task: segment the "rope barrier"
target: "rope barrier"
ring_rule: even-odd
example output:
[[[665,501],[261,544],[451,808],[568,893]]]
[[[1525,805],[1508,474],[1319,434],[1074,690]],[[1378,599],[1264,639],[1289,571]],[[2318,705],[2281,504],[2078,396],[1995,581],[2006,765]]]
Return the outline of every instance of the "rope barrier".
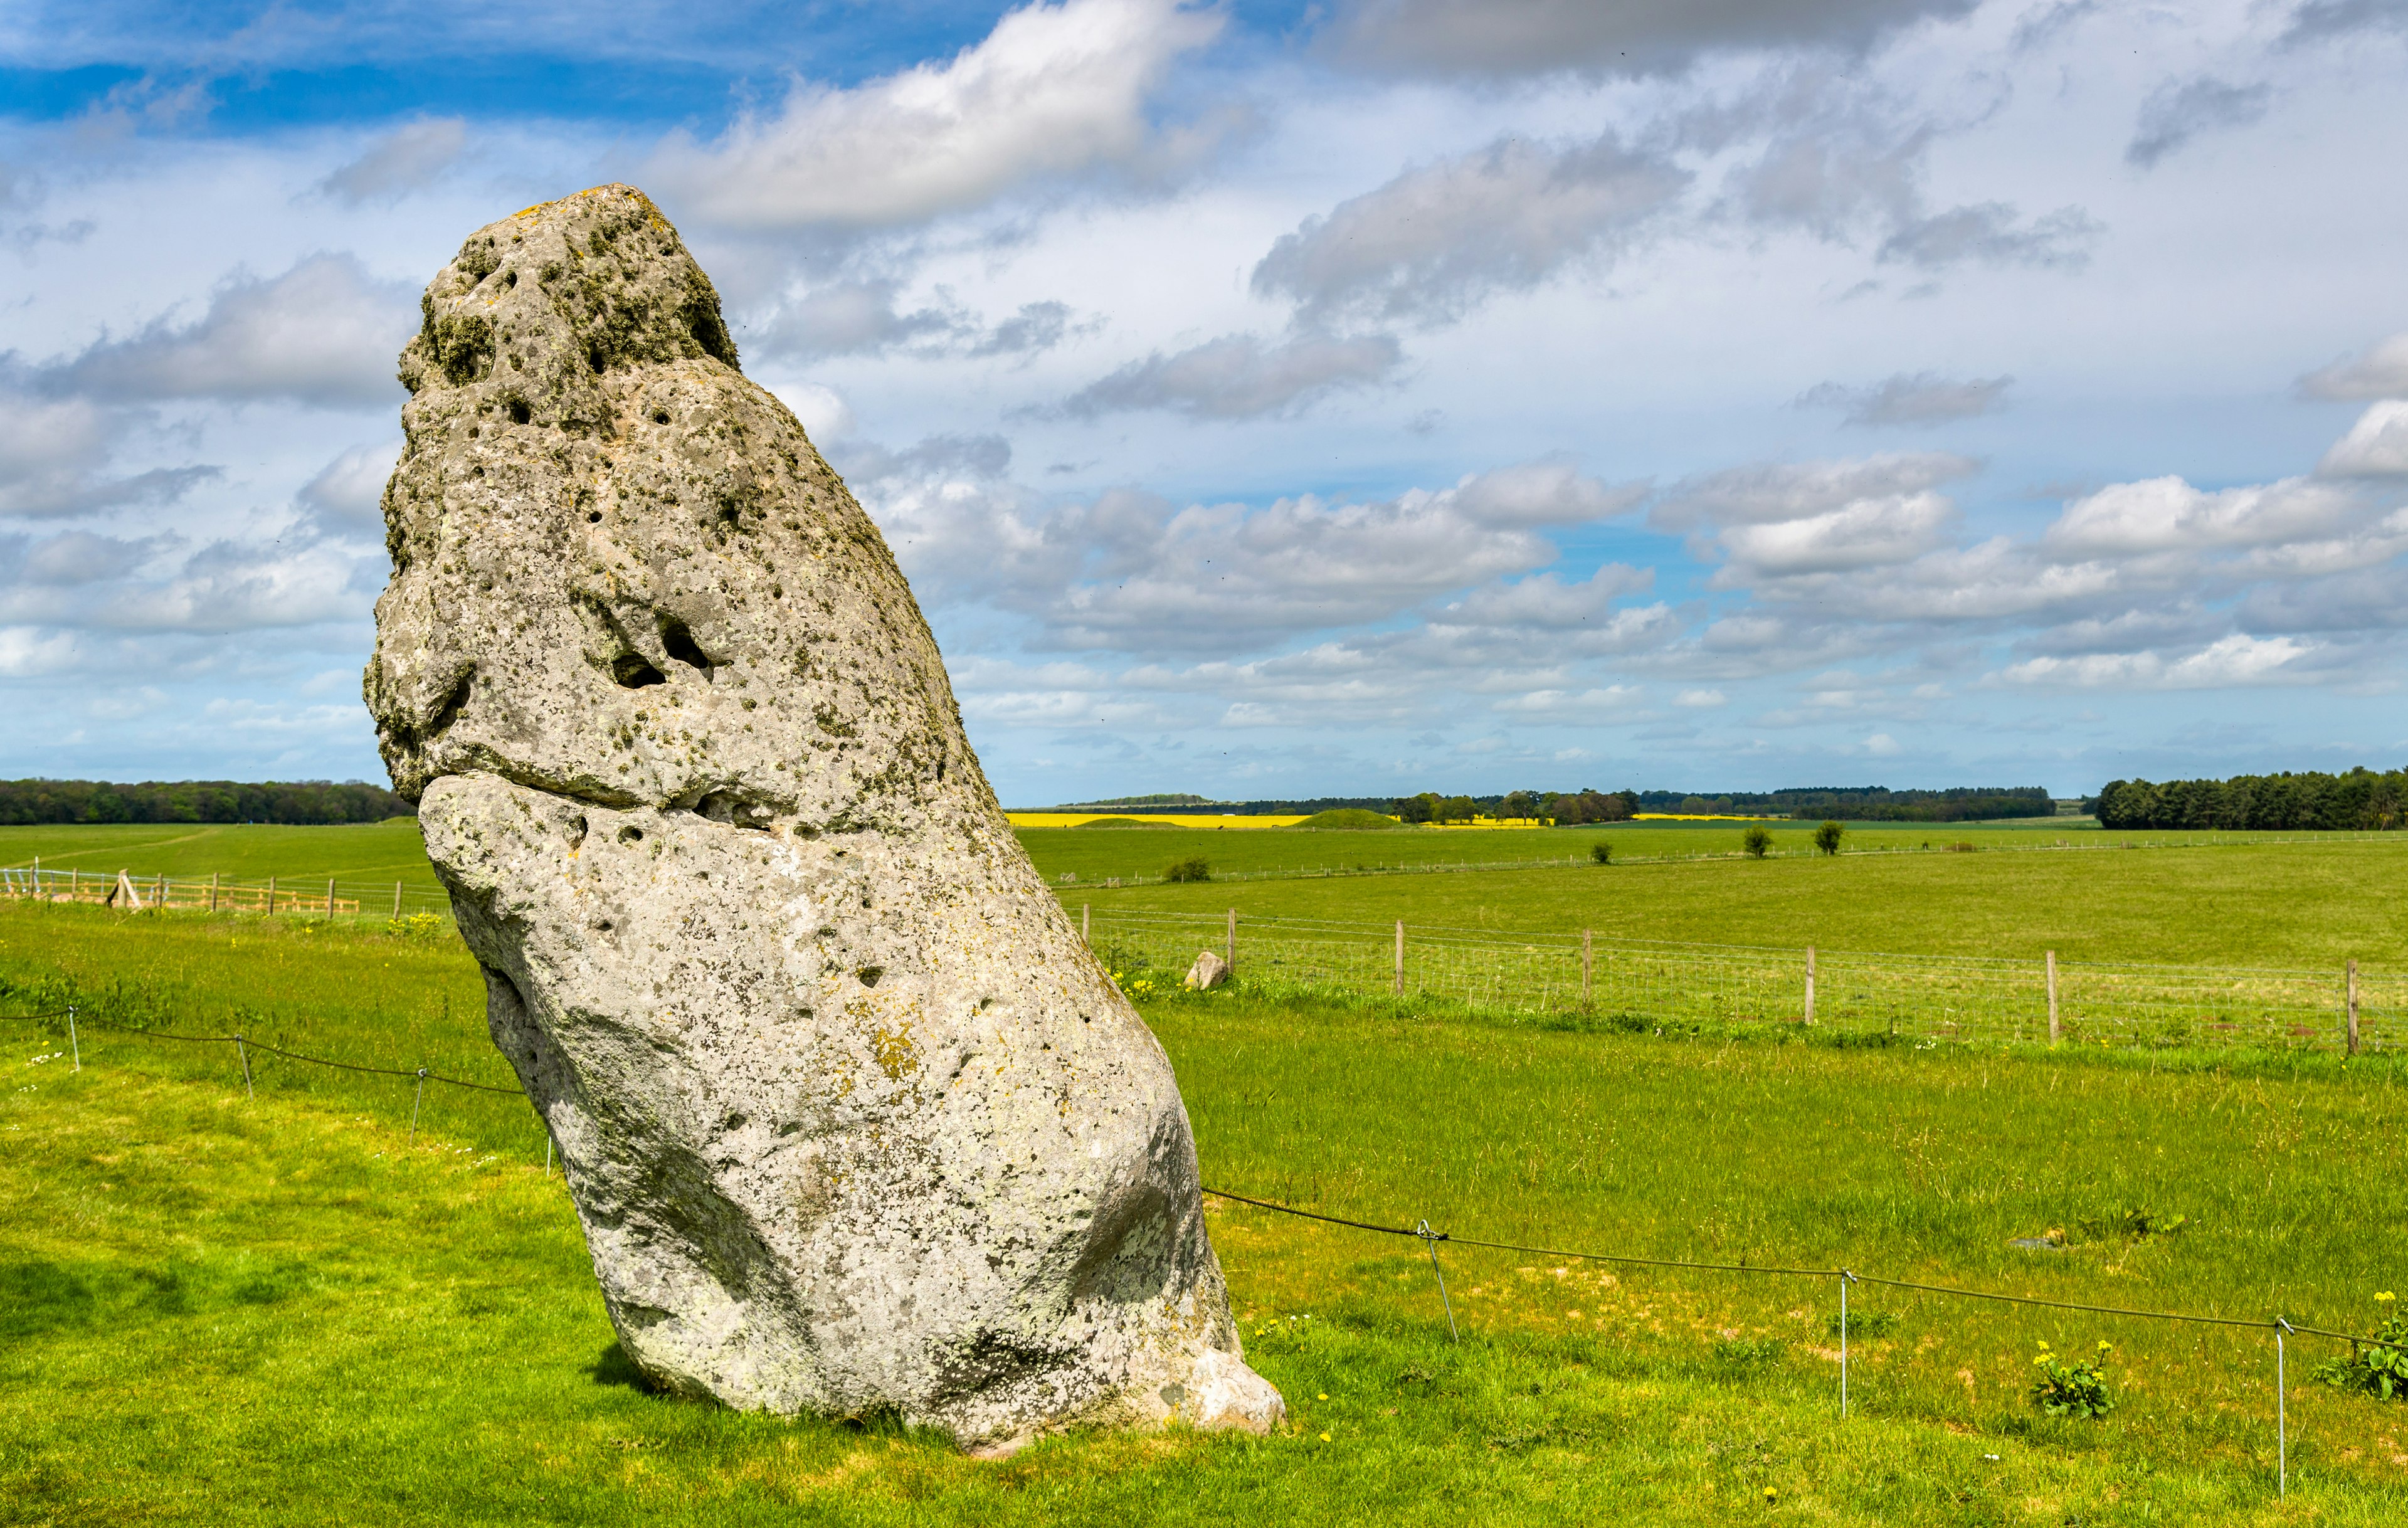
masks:
[[[2351,1343],[2373,1344],[2377,1338],[2289,1323],[2282,1317],[2260,1321],[2110,1307],[1922,1283],[1835,1268],[1807,1268],[1784,1265],[1705,1262],[1555,1249],[1484,1240],[1426,1230],[1381,1225],[1328,1216],[1205,1187],[1205,1194],[1298,1218],[1383,1234],[1446,1242],[1453,1246],[1508,1251],[1548,1258],[1635,1265],[1787,1277],[1842,1279],[1942,1295],[2135,1318],[2318,1335]]]
[[[1549,1248],[1473,1238],[1431,1229],[1426,1219],[1414,1227],[1381,1224],[1323,1214],[1206,1186],[1200,1191],[1213,1197],[1299,1219],[1376,1234],[1419,1240],[1429,1250],[1435,1266],[1437,1243],[1570,1261],[1730,1273],[1841,1279],[1947,1296],[2124,1317],[2314,1335],[2358,1344],[2377,1344],[2374,1337],[2290,1323],[2283,1316],[2262,1321],[2119,1307],[1923,1283],[1842,1269],[1673,1259]],[[295,1061],[363,1074],[405,1078],[498,1094],[526,1096],[523,1089],[500,1087],[446,1077],[424,1068],[399,1069],[370,1066],[294,1052],[238,1035],[192,1035],[84,1017],[82,1022],[150,1037],[190,1043],[234,1043]],[[0,1015],[0,1019],[33,1021],[67,1016],[69,1008],[38,1013]]]

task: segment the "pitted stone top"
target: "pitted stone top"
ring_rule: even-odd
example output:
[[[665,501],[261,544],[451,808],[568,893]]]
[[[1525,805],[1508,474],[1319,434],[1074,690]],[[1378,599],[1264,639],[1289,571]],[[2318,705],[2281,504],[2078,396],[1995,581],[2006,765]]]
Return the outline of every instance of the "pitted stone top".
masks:
[[[932,640],[882,537],[780,402],[740,375],[710,281],[642,193],[613,184],[529,209],[478,231],[426,290],[422,330],[401,355],[406,450],[384,500],[394,579],[379,605],[380,643],[365,686],[395,788],[413,800],[435,777],[478,770],[600,805],[692,807],[724,821],[817,832],[916,823],[945,804],[993,817]]]

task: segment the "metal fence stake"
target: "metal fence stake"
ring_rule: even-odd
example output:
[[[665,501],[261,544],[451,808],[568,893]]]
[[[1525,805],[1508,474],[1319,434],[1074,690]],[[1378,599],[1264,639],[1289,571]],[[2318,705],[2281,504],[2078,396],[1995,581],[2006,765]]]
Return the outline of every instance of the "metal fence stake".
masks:
[[[1082,904],[1082,942],[1092,949],[1091,914],[1091,907],[1087,904]]]
[[[428,1072],[423,1066],[416,1070],[416,1079],[411,1121],[408,1139],[413,1143],[416,1129],[419,1121],[420,1105],[423,1100],[423,1087]]]
[[[1581,975],[1581,1011],[1585,1014],[1590,1011],[1592,1003],[1593,943],[1593,930],[1584,929],[1582,936]]]
[[[1400,920],[1396,923],[1394,953],[1394,995],[1400,999],[1404,993],[1405,971],[1405,923]]]
[[[247,1098],[256,1098],[253,1091],[251,1071],[248,1064],[247,1051],[242,1035],[238,1034],[233,1037],[236,1046],[245,1082]]]
[[[545,1166],[545,1177],[547,1181],[552,1175],[554,1143],[547,1131],[547,1148]]]
[[[1459,1334],[1452,1312],[1451,1300],[1444,1281],[1442,1270],[1436,1252],[1436,1242],[1445,1239],[1443,1234],[1433,1232],[1425,1218],[1419,1221],[1414,1235],[1424,1241],[1436,1275],[1449,1325],[1451,1341],[1459,1342]]]
[[[1807,947],[1805,952],[1805,976],[1803,1022],[1810,1026],[1815,1023],[1816,957],[1813,947]]]
[[[2275,1320],[2277,1349],[2278,1454],[2278,1499],[2286,1498],[2287,1481],[2286,1412],[2285,1387],[2285,1335],[2292,1329],[2286,1320],[2279,1316]]]
[[[2353,958],[2348,960],[2346,966],[2346,1053],[2354,1058],[2358,1052],[2360,1036],[2359,1024],[2359,1003],[2358,961]]]
[[[1232,908],[1227,910],[1226,961],[1231,977],[1235,978],[1238,915],[1236,909]]]
[[[80,1072],[79,1041],[78,1035],[76,1020],[77,1008],[70,1005],[67,1009],[67,1016],[69,1020],[71,1045],[74,1060],[74,1071]]]

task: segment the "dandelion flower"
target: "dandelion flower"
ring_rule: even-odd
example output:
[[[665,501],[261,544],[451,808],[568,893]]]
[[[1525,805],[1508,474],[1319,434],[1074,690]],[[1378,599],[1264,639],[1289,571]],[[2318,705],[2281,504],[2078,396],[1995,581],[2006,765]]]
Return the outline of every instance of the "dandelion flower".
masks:
[[[1321,1401],[1326,1401],[1330,1398],[1326,1392],[1319,1392],[1316,1398]]]
[[[2391,1302],[2396,1298],[2393,1292],[2386,1291],[2378,1292],[2374,1295],[2374,1299],[2380,1302]]]
[[[1326,1443],[1331,1441],[1331,1434],[1325,1432],[1319,1435],[1320,1441]]]
[[[1771,1486],[1766,1486],[1764,1490],[1764,1499],[1769,1504],[1776,1503],[1778,1499],[1778,1490]]]

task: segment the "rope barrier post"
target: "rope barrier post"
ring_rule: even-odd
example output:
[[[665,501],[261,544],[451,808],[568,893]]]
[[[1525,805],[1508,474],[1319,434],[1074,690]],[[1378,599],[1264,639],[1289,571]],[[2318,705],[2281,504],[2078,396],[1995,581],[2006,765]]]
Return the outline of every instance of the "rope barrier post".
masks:
[[[79,1042],[76,1021],[76,1007],[70,1005],[66,1011],[69,1021],[71,1047],[74,1062],[73,1070],[80,1072]]]
[[[212,872],[208,895],[208,910],[213,913],[218,909],[219,896],[220,873]]]
[[[331,921],[335,914],[336,882],[331,877],[327,884],[324,917]]]
[[[249,1065],[246,1047],[242,1035],[237,1034],[233,1037],[236,1043],[245,1082],[247,1098],[255,1099],[255,1094],[253,1091],[251,1071]]]
[[[265,910],[265,914],[272,915],[275,910],[277,889],[277,878],[271,874],[267,881]]]
[[[1238,916],[1235,908],[1229,908],[1227,914],[1226,946],[1226,961],[1231,979],[1234,979],[1236,972],[1236,953]]]
[[[1404,995],[1405,968],[1405,924],[1400,919],[1395,926],[1394,951],[1394,995],[1399,999]]]
[[[1848,1292],[1849,1285],[1856,1280],[1852,1271],[1842,1269],[1840,1275],[1840,1413],[1843,1421],[1849,1416],[1849,1395]]]
[[[1590,1011],[1592,997],[1593,947],[1593,930],[1584,929],[1582,936],[1582,960],[1581,1009],[1584,1014]]]
[[[2285,1370],[2285,1335],[2293,1329],[2285,1318],[2277,1316],[2275,1320],[2277,1354],[2278,1461],[2278,1499],[2286,1499],[2287,1478],[2286,1407]]]
[[[1449,1325],[1451,1341],[1459,1343],[1459,1334],[1452,1312],[1451,1300],[1444,1281],[1442,1269],[1436,1251],[1436,1242],[1446,1239],[1444,1234],[1433,1232],[1425,1218],[1419,1221],[1413,1235],[1423,1240],[1433,1266]]]
[[[413,1107],[408,1138],[412,1143],[419,1123],[420,1107],[423,1098],[424,1083],[429,1072],[423,1065],[415,1071],[416,1080],[413,1101]]]
[[[1082,942],[1092,949],[1091,907],[1089,904],[1082,904]]]
[[[1814,1024],[1816,973],[1815,950],[1813,947],[1807,947],[1805,952],[1805,977],[1803,1023],[1810,1026]]]
[[[2046,990],[2049,1028],[2049,1044],[2053,1047],[2058,1046],[2061,1036],[2058,999],[2057,968],[2056,950],[2050,950],[2045,955]]]
[[[397,920],[401,917],[402,907],[403,883],[397,879],[394,885],[393,909],[393,918]]]
[[[544,1175],[547,1180],[552,1176],[554,1143],[547,1129],[547,1146]]]

